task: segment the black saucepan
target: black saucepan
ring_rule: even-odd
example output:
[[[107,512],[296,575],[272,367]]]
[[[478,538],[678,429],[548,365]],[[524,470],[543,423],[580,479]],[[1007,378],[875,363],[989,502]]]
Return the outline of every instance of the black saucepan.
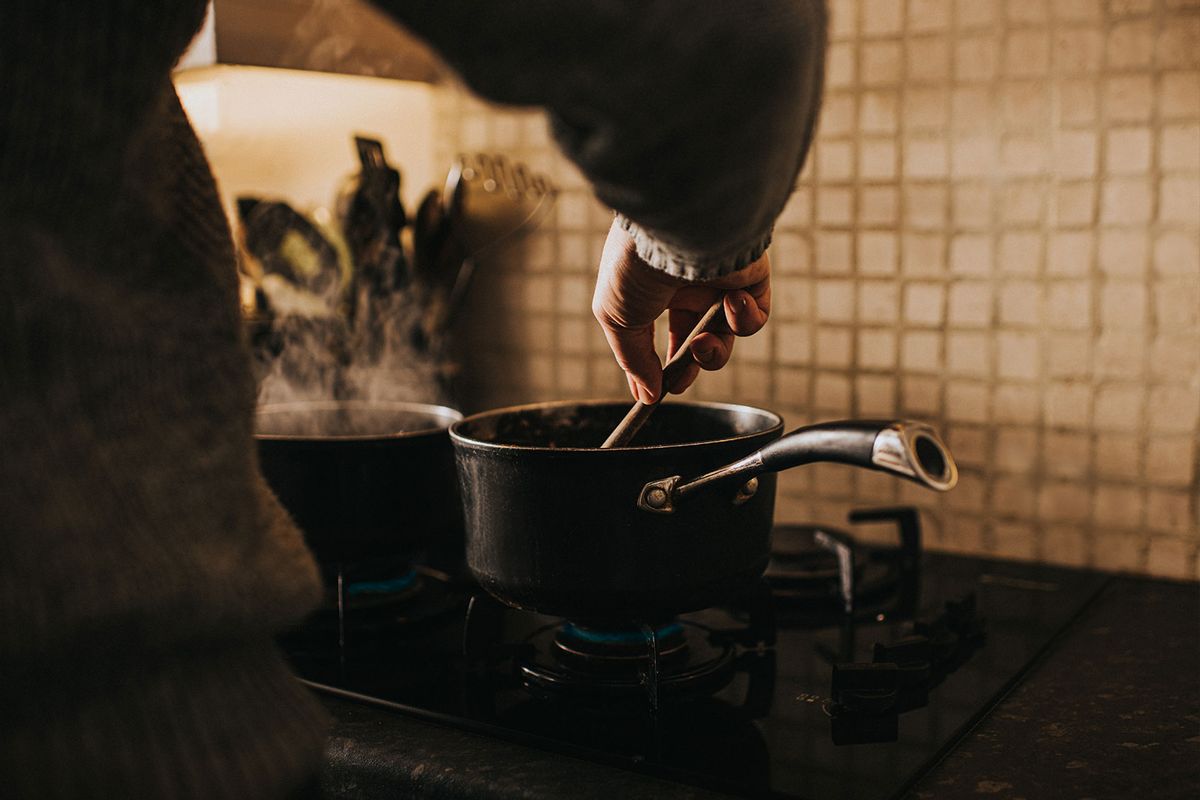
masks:
[[[763,573],[769,554],[777,471],[806,463],[829,460],[889,472],[939,490],[951,489],[958,477],[952,457],[933,429],[916,422],[845,421],[804,427],[782,437],[783,420],[772,412],[744,406],[683,402],[662,404],[630,448],[598,448],[628,409],[627,403],[595,402],[545,404],[486,412],[455,423],[450,429],[465,512],[467,565],[483,587],[506,604],[599,625],[658,621],[682,612],[719,604]]]
[[[463,417],[459,412],[441,406],[399,402],[343,402],[331,401],[263,405],[256,412],[256,436],[262,471],[271,488],[299,526],[318,561],[328,564],[356,562],[388,556],[413,556],[441,536],[457,532],[461,525],[461,512],[447,427]]]

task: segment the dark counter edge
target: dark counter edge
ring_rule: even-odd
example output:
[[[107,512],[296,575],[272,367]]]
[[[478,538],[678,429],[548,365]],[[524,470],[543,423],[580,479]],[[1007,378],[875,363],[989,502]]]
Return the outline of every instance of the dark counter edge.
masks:
[[[464,730],[458,725],[420,717],[398,706],[394,711],[355,699],[351,693],[336,694],[323,690],[316,694],[336,721],[326,748],[325,765],[320,779],[322,797],[352,800],[374,800],[378,798],[478,798],[482,800],[538,800],[562,797],[563,786],[570,786],[572,799],[622,797],[631,800],[729,800],[730,796],[658,779],[640,773]]]
[[[968,796],[1005,799],[1055,797],[1126,798],[1138,792],[1155,798],[1200,797],[1200,619],[1200,584],[1116,575],[1025,672],[1025,676],[942,759],[915,782],[907,800]]]

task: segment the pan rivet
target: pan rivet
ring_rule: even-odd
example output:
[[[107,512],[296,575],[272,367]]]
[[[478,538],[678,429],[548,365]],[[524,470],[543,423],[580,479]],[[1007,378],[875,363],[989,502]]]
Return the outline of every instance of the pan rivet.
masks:
[[[739,488],[737,495],[734,500],[735,504],[739,505],[747,501],[755,495],[759,486],[759,479],[755,477],[747,481],[744,485]]]
[[[659,509],[663,508],[667,505],[669,497],[667,492],[662,487],[653,487],[648,490],[645,495],[645,503],[652,508]]]

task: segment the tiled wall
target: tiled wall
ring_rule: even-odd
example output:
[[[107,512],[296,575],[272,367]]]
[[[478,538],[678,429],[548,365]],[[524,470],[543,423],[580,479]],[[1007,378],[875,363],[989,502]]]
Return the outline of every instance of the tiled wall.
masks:
[[[834,0],[827,92],[818,144],[775,234],[773,318],[763,334],[738,342],[730,368],[701,376],[690,396],[762,405],[782,412],[791,424],[838,417],[896,415],[927,420],[944,431],[961,465],[962,484],[942,497],[880,475],[833,466],[794,470],[782,478],[778,519],[840,524],[851,507],[905,502],[922,507],[932,547],[1196,578],[1200,531],[1200,1],[1188,0]],[[625,385],[588,312],[595,265],[610,218],[575,171],[556,154],[539,115],[491,110],[449,91],[442,99],[442,125],[462,149],[505,151],[554,176],[564,190],[554,214],[522,251],[488,262],[476,283],[465,341],[475,405],[625,394]]]

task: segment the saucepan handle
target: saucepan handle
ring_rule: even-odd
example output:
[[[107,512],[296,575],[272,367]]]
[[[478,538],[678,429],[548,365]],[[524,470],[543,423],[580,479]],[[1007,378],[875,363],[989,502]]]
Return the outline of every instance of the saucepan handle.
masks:
[[[688,481],[674,476],[646,483],[638,499],[638,507],[653,513],[672,513],[677,504],[696,492],[712,487],[737,486],[733,502],[741,504],[757,492],[757,476],[815,462],[842,463],[891,473],[938,491],[947,491],[956,485],[958,474],[953,457],[934,429],[922,423],[907,421],[866,421],[852,420],[816,424],[794,430],[746,457]]]

